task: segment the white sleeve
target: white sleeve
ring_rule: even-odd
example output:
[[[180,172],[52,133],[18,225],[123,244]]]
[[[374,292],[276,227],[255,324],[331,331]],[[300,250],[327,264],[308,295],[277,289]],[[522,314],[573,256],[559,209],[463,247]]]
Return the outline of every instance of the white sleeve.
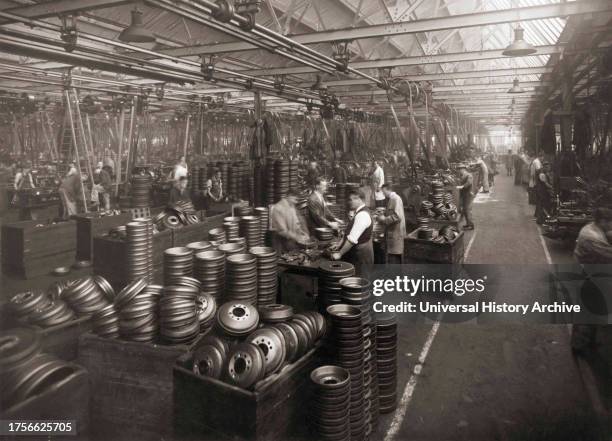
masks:
[[[347,240],[353,244],[357,244],[360,237],[367,228],[370,227],[372,221],[370,217],[367,212],[361,211],[356,215],[353,226],[348,236],[347,235]]]

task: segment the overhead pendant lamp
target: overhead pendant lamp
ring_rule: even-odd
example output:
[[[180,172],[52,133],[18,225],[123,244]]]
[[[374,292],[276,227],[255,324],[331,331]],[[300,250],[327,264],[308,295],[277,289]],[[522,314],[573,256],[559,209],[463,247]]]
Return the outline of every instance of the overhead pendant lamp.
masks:
[[[375,99],[374,93],[372,93],[369,100],[367,104],[371,106],[375,106],[380,104]]]
[[[524,29],[519,26],[514,30],[514,41],[501,53],[505,56],[516,57],[531,55],[538,51],[529,43],[524,40]]]
[[[121,32],[118,38],[124,42],[140,43],[155,42],[156,40],[153,34],[143,24],[142,16],[143,14],[137,7],[131,11],[131,24]]]
[[[525,91],[520,85],[518,77],[513,80],[513,85],[507,92],[507,93],[512,94],[518,94],[525,93]]]

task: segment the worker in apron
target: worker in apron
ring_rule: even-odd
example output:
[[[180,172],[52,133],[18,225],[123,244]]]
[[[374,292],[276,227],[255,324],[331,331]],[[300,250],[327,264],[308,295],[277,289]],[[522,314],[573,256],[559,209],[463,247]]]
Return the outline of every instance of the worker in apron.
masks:
[[[353,264],[357,275],[364,275],[366,268],[374,263],[374,255],[372,237],[373,223],[371,214],[364,201],[364,195],[356,191],[349,192],[349,205],[351,210],[355,213],[348,225],[346,231],[349,233],[344,238],[341,244],[331,255],[332,260],[343,260]]]

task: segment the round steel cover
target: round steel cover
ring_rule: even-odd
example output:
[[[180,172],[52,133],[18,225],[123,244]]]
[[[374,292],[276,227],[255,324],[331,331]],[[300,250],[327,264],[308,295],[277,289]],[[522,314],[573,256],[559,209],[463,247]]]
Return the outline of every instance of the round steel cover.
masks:
[[[259,322],[259,314],[254,306],[243,303],[227,302],[218,309],[217,316],[217,322],[228,335],[235,336],[240,336],[247,335],[256,328]]]
[[[245,388],[249,388],[258,381],[264,378],[265,373],[264,356],[258,346],[248,343],[241,343],[232,348],[228,357],[227,370],[227,376],[230,381],[240,387]]]
[[[223,371],[224,363],[224,355],[217,347],[210,345],[205,345],[197,348],[194,353],[193,362],[193,373],[200,375],[207,376],[212,378],[219,379]]]
[[[247,337],[246,341],[256,345],[260,348],[264,356],[264,360],[266,375],[277,371],[285,360],[286,355],[286,351],[284,343],[284,338],[278,329],[268,327],[264,327],[256,330]]]
[[[14,328],[3,332],[0,336],[0,372],[4,372],[30,358],[40,350],[40,339],[38,333],[29,328]]]
[[[270,304],[258,307],[262,321],[272,323],[276,323],[283,322],[287,321],[291,319],[293,315],[293,309],[290,305],[274,304]]]

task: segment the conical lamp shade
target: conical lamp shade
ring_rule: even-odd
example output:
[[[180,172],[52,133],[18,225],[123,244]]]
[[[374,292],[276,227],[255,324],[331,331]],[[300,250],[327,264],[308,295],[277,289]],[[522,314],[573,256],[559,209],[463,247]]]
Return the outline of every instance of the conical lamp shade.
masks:
[[[131,24],[121,32],[118,38],[122,41],[127,42],[145,43],[146,42],[155,42],[155,37],[149,30],[145,28],[142,22],[142,12],[137,9],[131,10]]]
[[[520,26],[515,29],[515,37],[514,42],[507,47],[502,53],[505,56],[517,57],[531,55],[538,51],[530,44],[523,39],[524,31]]]
[[[367,104],[372,106],[376,105],[380,105],[379,104],[375,99],[374,94],[372,93],[370,98]]]
[[[518,94],[523,93],[525,92],[523,88],[520,85],[518,78],[515,78],[513,82],[513,86],[507,91],[507,93],[514,94]]]

